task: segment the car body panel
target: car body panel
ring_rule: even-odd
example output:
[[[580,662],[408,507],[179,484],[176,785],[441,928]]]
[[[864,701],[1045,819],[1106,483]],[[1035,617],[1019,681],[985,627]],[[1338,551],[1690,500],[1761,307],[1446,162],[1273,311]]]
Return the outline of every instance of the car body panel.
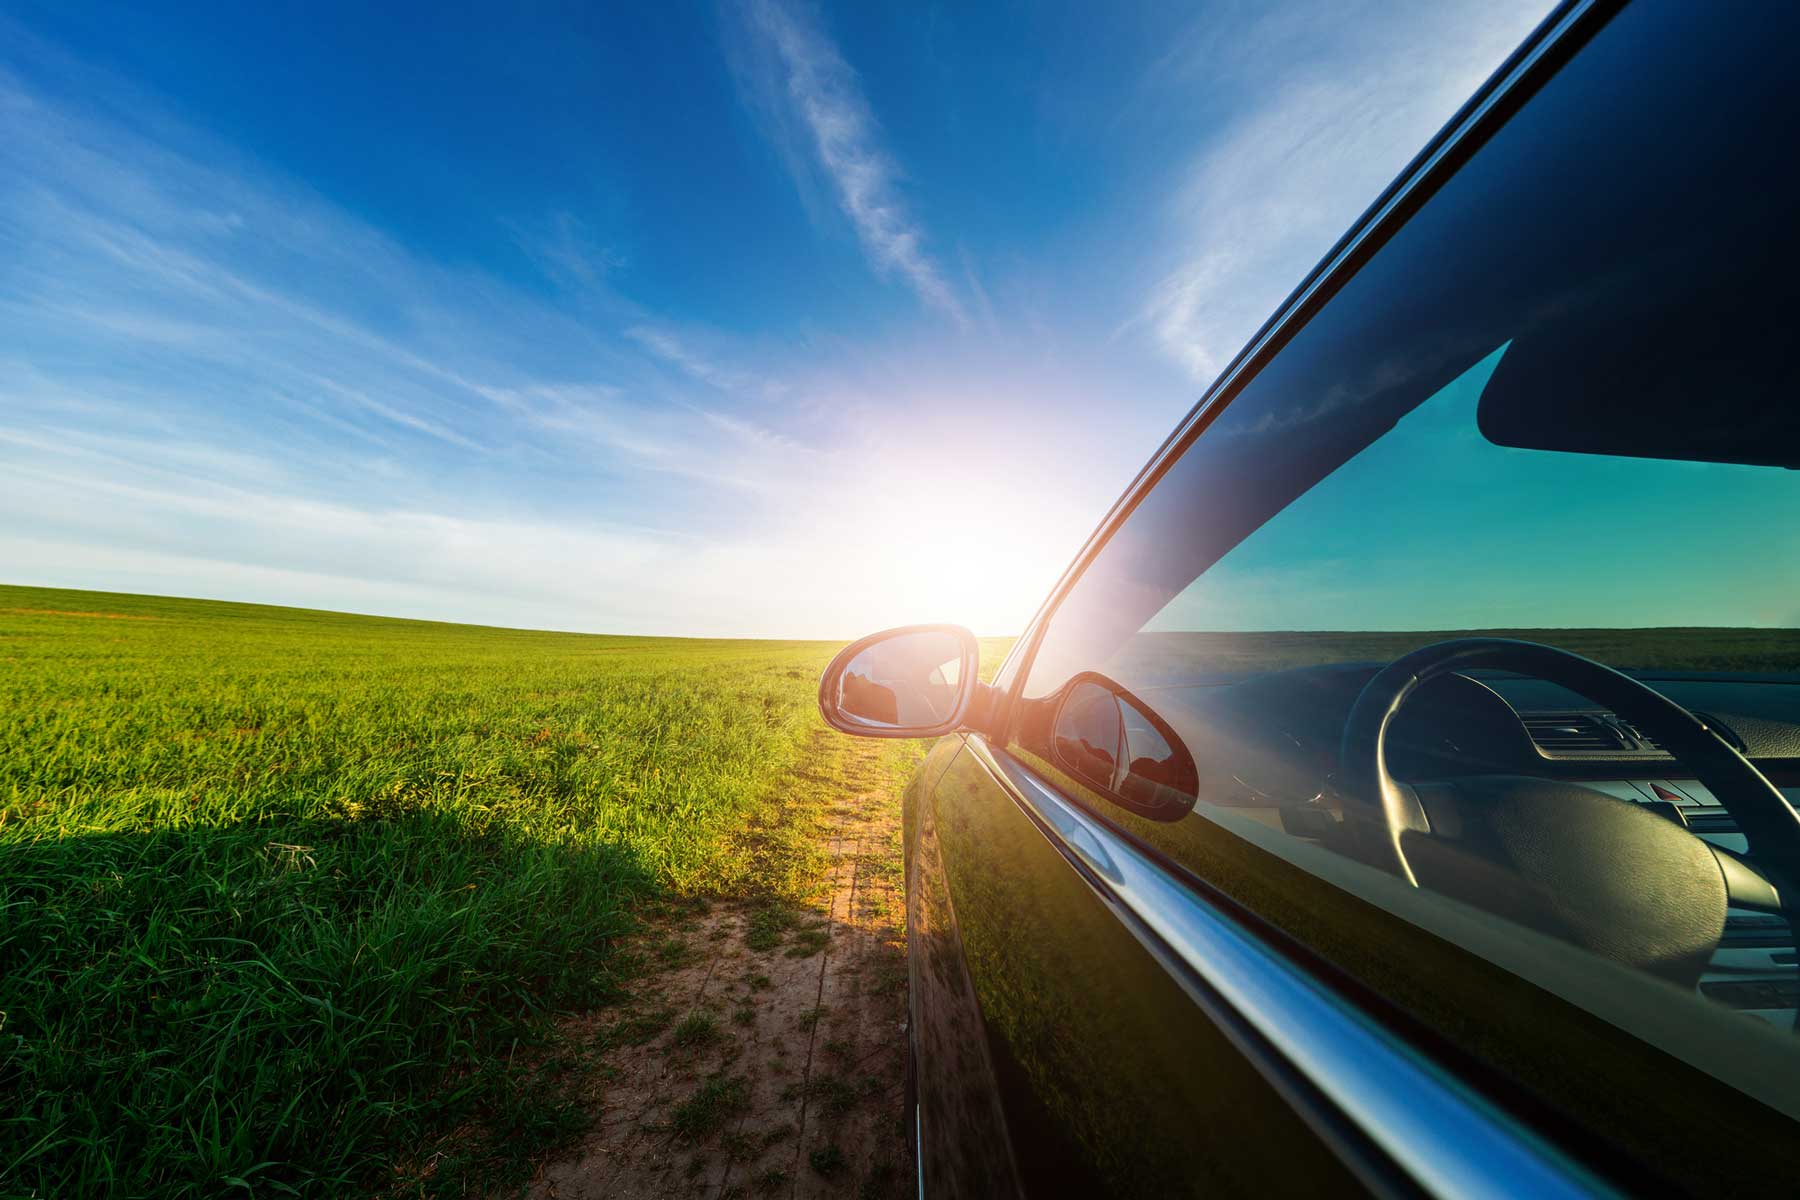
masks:
[[[1001,1197],[1020,1194],[1020,1184],[980,1007],[968,973],[939,836],[935,795],[945,774],[962,758],[962,738],[952,736],[938,741],[906,796],[904,815],[910,984],[910,1044],[914,1056],[917,1151],[922,1191],[932,1195]]]
[[[956,754],[929,794],[914,794],[912,865],[916,1037],[923,1178],[930,1194],[991,1195],[1021,1187],[1030,1194],[1195,1195],[1254,1191],[1274,1173],[1310,1191],[1340,1194],[1356,1188],[1356,1177],[1225,1033],[1196,1009],[1191,994],[1149,947],[1124,932],[1112,903],[1076,870],[1066,849],[1021,807],[990,767],[983,745]],[[958,924],[958,911],[977,913],[979,920]]]

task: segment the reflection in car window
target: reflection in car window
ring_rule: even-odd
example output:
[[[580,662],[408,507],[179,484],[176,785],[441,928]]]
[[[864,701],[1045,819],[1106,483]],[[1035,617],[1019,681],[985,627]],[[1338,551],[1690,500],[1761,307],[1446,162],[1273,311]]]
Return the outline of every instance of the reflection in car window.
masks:
[[[1384,762],[1422,806],[1414,841],[1442,851],[1416,889],[1362,851],[1335,779],[1350,706],[1381,666],[1410,651],[1458,637],[1500,635],[1560,647],[1632,673],[1740,743],[1783,786],[1800,785],[1779,759],[1800,733],[1800,475],[1800,437],[1785,299],[1800,262],[1796,166],[1756,137],[1800,115],[1770,28],[1710,20],[1698,9],[1651,3],[1628,7],[1402,226],[1206,427],[1104,545],[1047,621],[1012,708],[1012,751],[1205,888],[1227,892],[1405,1012],[1660,1172],[1716,1189],[1725,1166],[1687,1131],[1697,1104],[1728,1112],[1750,1159],[1792,1141],[1800,1097],[1794,1038],[1800,988],[1789,915],[1671,890],[1666,879],[1610,864],[1598,844],[1577,877],[1527,871],[1523,845],[1583,813],[1660,820],[1651,839],[1708,864],[1750,851],[1730,808],[1642,728],[1555,683],[1478,670],[1429,683],[1393,721]],[[1685,940],[1677,955],[1623,927],[1655,896]],[[1165,820],[1140,801],[1158,788],[1187,795]],[[1120,732],[1107,723],[1095,678],[1109,682]],[[1123,769],[1108,787],[1097,784],[1107,750]],[[1766,24],[1800,26],[1800,11],[1785,7]]]
[[[1097,788],[1110,789],[1116,784],[1120,754],[1121,731],[1119,708],[1111,692],[1091,681],[1079,684],[1059,710],[1054,736],[1057,756],[1079,777]]]
[[[1134,705],[1122,701],[1120,705],[1126,746],[1124,758],[1127,774],[1149,782],[1172,783],[1171,773],[1174,769],[1175,752],[1147,715]]]
[[[1141,815],[1169,821],[1185,813],[1194,801],[1197,773],[1191,754],[1167,722],[1151,714],[1144,703],[1104,676],[1088,673],[1069,680],[1053,699],[1035,706],[1036,720],[1050,723],[1049,732],[1033,731],[1033,743],[1045,743],[1056,764],[1088,789]]]

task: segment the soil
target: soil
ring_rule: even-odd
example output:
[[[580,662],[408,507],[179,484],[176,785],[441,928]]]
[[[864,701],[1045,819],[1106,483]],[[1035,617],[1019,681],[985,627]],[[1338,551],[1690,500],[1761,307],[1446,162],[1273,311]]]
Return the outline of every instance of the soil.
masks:
[[[543,1200],[630,1200],[637,1197],[897,1197],[913,1194],[915,1183],[903,1115],[907,983],[897,805],[891,793],[873,792],[833,805],[829,827],[830,881],[815,910],[717,902],[659,918],[638,941],[638,953],[663,965],[638,987],[633,1002],[588,1019],[594,1028],[569,1032],[606,1039],[610,1045],[591,1130],[574,1154],[543,1165],[526,1192]]]

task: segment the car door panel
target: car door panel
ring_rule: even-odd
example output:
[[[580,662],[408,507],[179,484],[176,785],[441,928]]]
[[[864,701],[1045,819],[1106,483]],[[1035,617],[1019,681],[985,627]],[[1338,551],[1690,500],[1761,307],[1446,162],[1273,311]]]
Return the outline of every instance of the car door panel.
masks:
[[[1004,1197],[1020,1195],[1020,1186],[979,1005],[968,976],[938,833],[936,784],[962,755],[959,736],[941,740],[908,793],[906,811],[910,992],[917,1095],[920,1176],[925,1193],[934,1196]]]
[[[991,751],[977,742],[951,761],[930,799],[930,859],[921,840],[921,892],[944,889],[930,904],[955,915],[955,942],[976,1018],[1020,1181],[1028,1194],[1207,1195],[1278,1191],[1343,1194],[1357,1189],[1356,1179],[1125,923],[1053,833],[1029,816],[984,759]],[[920,1078],[927,1125],[954,1081]]]

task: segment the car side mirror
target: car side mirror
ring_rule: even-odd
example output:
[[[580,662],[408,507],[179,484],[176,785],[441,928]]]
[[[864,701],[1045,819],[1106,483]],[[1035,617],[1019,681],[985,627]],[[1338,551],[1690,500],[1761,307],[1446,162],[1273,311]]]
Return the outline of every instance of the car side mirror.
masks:
[[[975,637],[963,627],[951,625],[919,625],[888,630],[854,642],[836,655],[822,676],[819,691],[819,707],[827,723],[841,732],[863,737],[930,738],[953,732],[964,724],[978,691],[986,692],[978,682],[979,652]]]

